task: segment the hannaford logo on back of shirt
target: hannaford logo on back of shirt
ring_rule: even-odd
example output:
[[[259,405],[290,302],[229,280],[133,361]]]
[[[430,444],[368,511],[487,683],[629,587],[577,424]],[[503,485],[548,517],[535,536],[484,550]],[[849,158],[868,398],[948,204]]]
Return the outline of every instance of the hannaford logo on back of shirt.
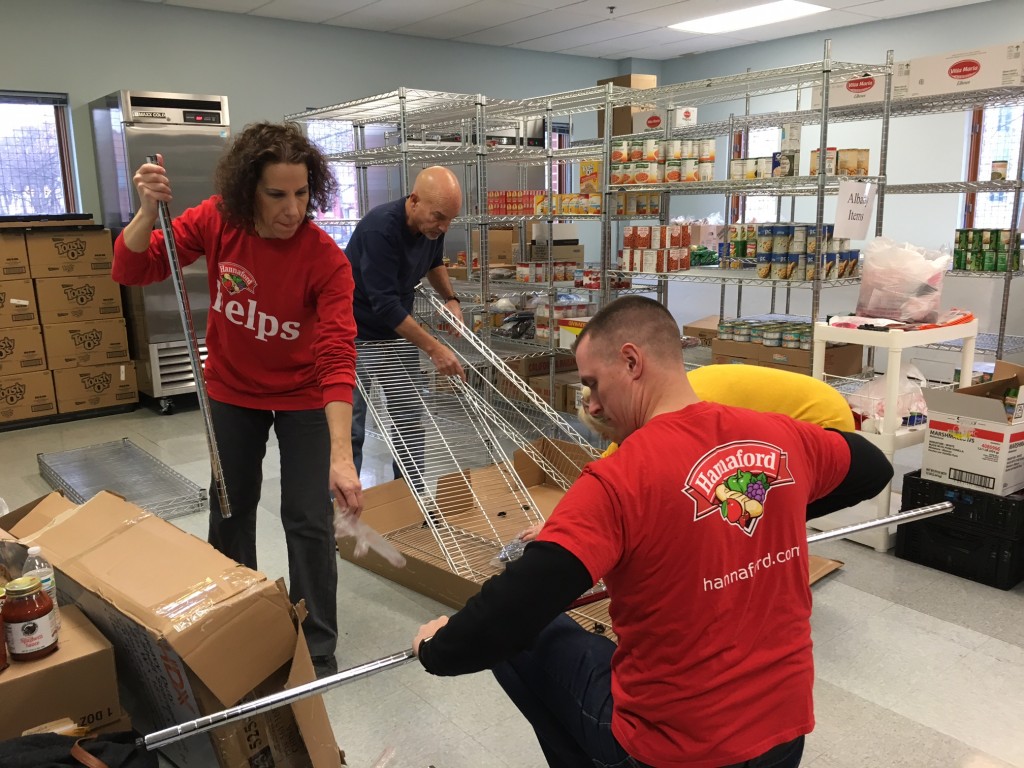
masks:
[[[737,527],[751,537],[763,515],[766,496],[771,487],[793,483],[794,479],[788,465],[788,455],[775,445],[754,441],[740,441],[719,446],[707,452],[692,468],[683,491],[694,500],[694,520],[697,521],[716,513],[726,522]]]
[[[229,322],[256,332],[256,339],[267,342],[268,338],[279,336],[281,340],[290,341],[298,339],[301,325],[298,321],[289,321],[281,322],[277,317],[258,310],[256,300],[252,298],[247,299],[245,304],[238,300],[232,299],[224,300],[225,292],[229,297],[248,291],[254,295],[257,283],[253,275],[242,266],[228,262],[219,264],[219,284],[222,290],[218,290],[211,310],[222,313]]]

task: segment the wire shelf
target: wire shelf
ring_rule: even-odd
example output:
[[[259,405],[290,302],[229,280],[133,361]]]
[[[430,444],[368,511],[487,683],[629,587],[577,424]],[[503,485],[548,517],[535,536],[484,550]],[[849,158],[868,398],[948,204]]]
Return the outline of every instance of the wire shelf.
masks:
[[[650,185],[627,185],[615,187],[614,192],[667,192],[673,194],[757,195],[796,196],[818,195],[818,176],[797,176],[795,177],[779,177],[744,180],[726,180],[687,182],[678,182]],[[829,195],[838,193],[840,181],[861,181],[878,183],[884,181],[884,177],[874,176],[825,176],[824,181],[824,193]]]
[[[165,519],[169,519],[207,510],[207,492],[165,464],[141,449],[127,438],[121,440],[60,452],[36,455],[40,474],[52,488],[63,492],[66,497],[77,504],[82,504],[104,489],[113,492],[151,513]]]
[[[1017,180],[1010,180],[988,181],[979,181],[938,182],[903,184],[890,184],[885,187],[886,194],[932,194],[955,193],[987,193],[1012,192],[1021,185]]]
[[[984,279],[989,280],[993,279],[1006,280],[1006,271],[997,272],[966,270],[951,270],[946,273],[948,277],[975,279]],[[1011,277],[1016,278],[1024,276],[1024,271],[1013,271]]]
[[[975,354],[997,355],[1000,335],[992,333],[979,333],[976,338]],[[1003,355],[1024,352],[1024,336],[1018,336],[1004,335],[1003,340]],[[926,348],[960,352],[963,346],[963,339],[958,339],[938,344],[922,345]]]
[[[697,267],[682,272],[660,273],[644,273],[621,271],[614,271],[610,273],[625,278],[657,278],[680,282],[709,283],[724,283],[771,287],[785,287],[803,289],[813,288],[815,282],[806,280],[782,280],[759,278],[754,274],[746,275],[742,273],[754,273],[753,269],[743,270],[731,270],[714,267]],[[834,287],[860,284],[860,277],[827,280],[823,278],[819,283],[821,287]]]

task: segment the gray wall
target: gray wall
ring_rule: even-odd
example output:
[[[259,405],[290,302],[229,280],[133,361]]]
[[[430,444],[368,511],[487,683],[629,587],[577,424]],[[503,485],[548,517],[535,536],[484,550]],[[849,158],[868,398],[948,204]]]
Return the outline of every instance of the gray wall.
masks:
[[[87,102],[119,89],[135,89],[228,95],[232,125],[236,128],[257,120],[279,120],[286,114],[405,87],[468,93],[483,93],[492,98],[517,98],[593,86],[597,79],[618,74],[618,62],[459,43],[122,0],[3,0],[0,10],[0,69],[6,89],[65,92],[70,94],[83,210],[99,214],[99,202]]]

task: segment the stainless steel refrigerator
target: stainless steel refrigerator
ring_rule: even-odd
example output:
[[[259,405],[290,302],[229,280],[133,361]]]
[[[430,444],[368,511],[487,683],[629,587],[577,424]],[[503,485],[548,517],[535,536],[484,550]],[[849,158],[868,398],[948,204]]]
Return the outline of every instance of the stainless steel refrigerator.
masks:
[[[229,137],[228,98],[221,96],[123,90],[89,103],[100,191],[103,223],[116,234],[126,226],[138,208],[138,199],[131,177],[148,155],[162,154],[174,190],[170,211],[174,217],[213,194],[213,172]],[[173,396],[196,391],[188,356],[187,342],[171,280],[148,286],[125,288],[125,312],[138,372],[140,391],[158,399],[165,413],[173,410]],[[205,358],[204,342],[210,298],[204,257],[183,270],[201,355]]]

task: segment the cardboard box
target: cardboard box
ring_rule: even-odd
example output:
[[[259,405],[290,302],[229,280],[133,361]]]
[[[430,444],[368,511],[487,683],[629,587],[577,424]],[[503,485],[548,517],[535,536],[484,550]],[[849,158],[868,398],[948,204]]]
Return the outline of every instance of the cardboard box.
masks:
[[[0,376],[13,375],[28,371],[47,369],[47,360],[44,349],[42,335],[38,326],[28,326],[20,328],[0,329]]]
[[[602,85],[610,83],[616,86],[638,89],[645,89],[657,87],[657,75],[629,74],[599,80],[596,85]],[[643,110],[638,107],[615,107],[612,113],[612,135],[626,135],[633,132],[632,115]],[[604,110],[597,110],[597,138],[604,138]]]
[[[668,109],[658,110],[639,110],[634,112],[631,117],[632,121],[632,133],[664,132],[668,119]],[[690,126],[697,124],[697,107],[677,107],[675,111],[675,118],[672,130]]]
[[[1024,43],[1019,41],[913,59],[909,63],[909,97],[917,97],[1010,86],[1018,86],[1024,83],[1022,48]]]
[[[40,318],[43,324],[119,317],[123,316],[120,286],[111,279],[109,275],[95,275],[40,279],[34,281]]]
[[[19,280],[8,280],[0,281],[0,328],[38,325],[39,321],[38,309],[32,279],[26,278]]]
[[[759,355],[764,345],[747,342],[739,342],[714,338],[711,343],[712,359],[715,364],[744,364],[757,365]]]
[[[127,362],[130,358],[125,320],[121,318],[43,325],[43,334],[49,367],[53,370],[118,362]]]
[[[57,570],[61,596],[79,608],[114,646],[123,697],[136,727],[144,733],[175,725],[267,694],[313,681],[315,674],[296,614],[282,585],[230,560],[208,544],[115,495],[103,491],[83,505],[54,516],[31,509],[17,523],[24,544],[37,544]],[[242,768],[256,766],[339,768],[341,757],[321,698],[311,697],[167,746],[163,750],[174,764]]]
[[[61,606],[61,626],[58,650],[44,658],[29,662],[13,662],[0,676],[0,696],[5,714],[0,720],[0,740],[19,737],[26,731],[48,722],[67,717],[79,727],[92,729],[120,719],[121,713],[113,647],[75,605]]]
[[[824,369],[826,373],[842,376],[850,376],[863,373],[863,349],[862,345],[848,344],[843,346],[827,347],[825,353]],[[805,350],[753,345],[760,347],[757,359],[761,363],[769,364],[773,366],[784,366],[788,370],[810,374],[812,367],[813,350]]]
[[[557,353],[551,356],[519,358],[508,359],[504,361],[509,368],[522,379],[526,379],[548,373],[551,362],[553,360],[556,373],[578,370],[574,355],[566,353]]]
[[[0,377],[0,424],[28,419],[53,415],[57,413],[56,401],[51,371],[46,370]]]
[[[529,247],[529,261],[547,261],[583,263],[584,259],[584,247],[580,245],[555,245],[551,247],[550,252],[546,245],[532,243]]]
[[[555,392],[553,401],[551,397],[551,375],[534,376],[529,379],[530,387],[556,410],[567,411],[567,390],[574,385],[578,385],[580,377],[578,371],[558,373],[554,375]]]
[[[52,371],[59,414],[135,403],[139,400],[135,363],[130,361],[122,364],[111,364],[61,369]]]
[[[505,263],[513,263],[513,255],[515,248],[518,244],[518,231],[511,229],[502,229],[488,228],[488,259],[490,264]],[[480,257],[480,238],[479,229],[474,229],[471,234],[471,257],[478,261]]]
[[[64,228],[89,225],[95,224],[92,216],[88,214],[70,214],[66,213],[52,215],[30,214],[15,216],[4,216],[0,224],[0,229],[24,229],[44,227],[55,228]]]
[[[572,223],[548,222],[537,222],[532,224],[530,231],[530,244],[536,244],[547,245],[549,237],[553,245],[579,245],[579,229],[577,225]]]
[[[720,320],[718,315],[712,315],[689,322],[685,324],[682,329],[682,335],[699,338],[701,347],[710,347],[713,341],[717,339],[718,328]]]
[[[922,462],[921,478],[979,490],[999,495],[1006,495],[1024,488],[1024,400],[1019,399],[1013,414],[1007,414],[1002,398],[1008,388],[1024,386],[1024,367],[996,360],[994,380],[953,391],[929,389],[923,390],[928,409],[928,428]]]
[[[24,233],[20,232],[7,232],[0,230],[0,280],[8,280],[30,276],[29,263]]]
[[[67,275],[109,274],[112,268],[113,242],[110,231],[106,229],[77,229],[73,231],[30,232],[25,235],[32,278],[57,277]]]
[[[841,82],[830,83],[829,94],[829,108],[880,102],[884,100],[885,80],[884,73],[865,71],[858,77]],[[910,81],[909,68],[896,63],[893,68],[892,81],[892,99],[905,98],[909,92]],[[812,90],[811,109],[820,109],[822,88],[816,85]]]

